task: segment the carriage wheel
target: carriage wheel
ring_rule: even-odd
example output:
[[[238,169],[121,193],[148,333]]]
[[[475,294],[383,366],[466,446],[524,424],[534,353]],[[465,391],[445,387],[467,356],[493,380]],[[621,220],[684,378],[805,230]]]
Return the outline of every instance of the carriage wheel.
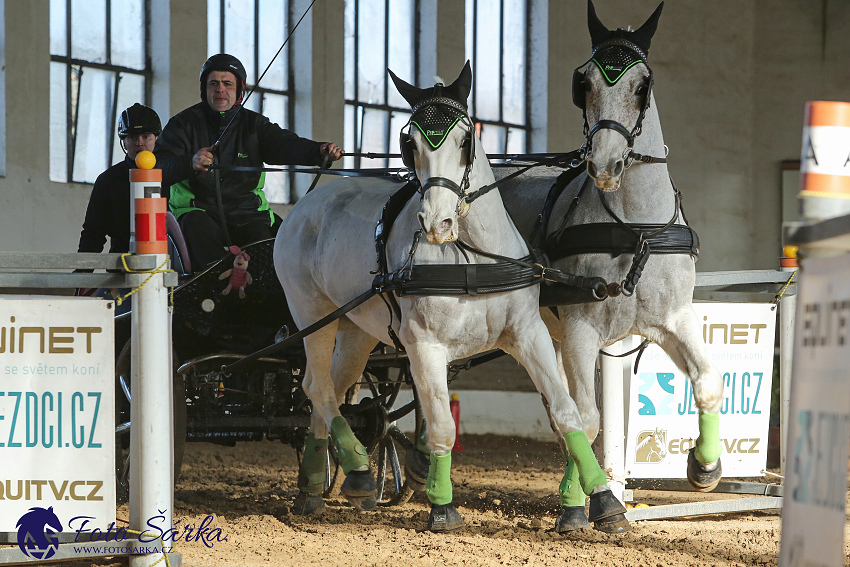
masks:
[[[129,498],[130,441],[131,360],[131,344],[128,339],[117,358],[115,365],[116,386],[115,399],[116,425],[115,459],[116,471],[116,495],[118,502],[126,502]],[[182,378],[173,371],[174,427],[174,480],[176,485],[181,469],[185,446],[187,429],[187,413],[185,401],[185,388]],[[172,356],[173,368],[176,368],[176,357]]]

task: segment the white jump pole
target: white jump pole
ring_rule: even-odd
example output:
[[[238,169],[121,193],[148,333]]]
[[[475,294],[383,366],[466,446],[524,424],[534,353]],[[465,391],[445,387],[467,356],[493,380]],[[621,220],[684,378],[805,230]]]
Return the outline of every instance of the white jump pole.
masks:
[[[134,287],[142,286],[133,296],[131,351],[131,431],[130,454],[130,529],[134,532],[144,532],[137,545],[146,547],[146,553],[130,556],[130,567],[147,567],[162,563],[162,543],[154,538],[159,532],[151,529],[149,524],[158,526],[164,532],[173,527],[173,398],[168,289],[164,284],[164,273],[135,274]],[[140,152],[135,161],[140,168],[130,170],[135,216],[133,250],[137,253],[153,254],[159,267],[167,260],[167,242],[161,239],[165,236],[164,199],[160,198],[161,170],[151,169],[155,163],[151,152]]]
[[[623,503],[625,487],[625,439],[623,359],[603,355],[600,362],[601,366],[603,397],[602,395],[602,434],[603,466],[609,478],[608,485],[616,497]],[[612,355],[618,355],[624,352],[622,340],[605,348],[606,352]]]
[[[780,463],[783,485],[785,476],[787,447],[787,434],[790,415],[790,403],[791,381],[793,363],[794,325],[797,299],[796,295],[783,294],[780,299],[779,307],[780,341]],[[783,257],[781,271],[788,272],[789,278],[797,269],[797,258]]]
[[[135,295],[132,319],[131,398],[130,487],[130,529],[136,531],[149,533],[142,541],[142,545],[160,548],[159,541],[144,543],[154,537],[148,523],[151,519],[165,531],[173,526],[173,402],[171,348],[169,343],[167,298],[168,290],[163,284],[163,274],[155,274]],[[130,556],[130,567],[149,567],[163,558],[161,552]],[[165,261],[166,255],[156,255],[158,266]]]

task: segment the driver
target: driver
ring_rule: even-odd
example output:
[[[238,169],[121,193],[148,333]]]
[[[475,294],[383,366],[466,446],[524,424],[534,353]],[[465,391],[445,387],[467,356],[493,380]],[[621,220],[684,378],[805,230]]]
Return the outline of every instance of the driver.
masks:
[[[118,124],[118,134],[121,146],[126,154],[125,159],[107,169],[97,177],[90,197],[79,241],[78,252],[102,252],[107,236],[110,238],[110,253],[129,253],[130,225],[130,191],[129,170],[135,167],[135,159],[138,153],[144,150],[153,151],[157,138],[162,130],[160,120],[157,114],[152,108],[137,103],[122,111]]]
[[[326,157],[334,161],[342,158],[343,150],[333,143],[321,143],[306,139],[282,128],[265,117],[242,106],[246,85],[246,72],[241,62],[229,53],[210,56],[200,71],[200,102],[182,111],[169,120],[156,144],[157,167],[163,171],[163,189],[170,185],[169,208],[178,218],[188,246],[191,263],[201,269],[222,258],[230,245],[240,246],[273,236],[274,215],[264,193],[264,173],[255,171],[209,170],[211,164],[261,167],[265,164],[288,165],[320,165]]]

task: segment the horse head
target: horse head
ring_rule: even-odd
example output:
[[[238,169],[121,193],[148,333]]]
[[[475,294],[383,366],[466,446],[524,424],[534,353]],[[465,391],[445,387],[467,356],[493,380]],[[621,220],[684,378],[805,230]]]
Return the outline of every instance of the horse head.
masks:
[[[591,58],[576,69],[573,76],[573,102],[583,110],[587,153],[587,172],[602,191],[618,190],[623,172],[630,164],[635,138],[640,134],[643,119],[651,103],[653,75],[647,61],[649,47],[663,6],[663,1],[640,28],[634,31],[621,29],[609,31],[597,17],[592,1],[588,0],[588,24],[593,48]]]
[[[434,87],[421,89],[407,83],[387,69],[399,92],[411,106],[412,114],[409,123],[409,131],[400,133],[400,147],[405,166],[413,170],[419,182],[422,196],[421,209],[417,216],[429,243],[442,243],[456,240],[458,235],[458,216],[465,215],[468,204],[464,199],[469,188],[473,162],[478,145],[473,126],[467,110],[467,99],[471,90],[472,74],[468,60],[458,77],[449,87],[438,82]]]

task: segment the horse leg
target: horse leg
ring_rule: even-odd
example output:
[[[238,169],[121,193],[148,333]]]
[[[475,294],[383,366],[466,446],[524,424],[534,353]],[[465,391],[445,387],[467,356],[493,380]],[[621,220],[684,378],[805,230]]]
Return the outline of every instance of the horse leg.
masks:
[[[562,378],[577,406],[588,441],[592,443],[599,431],[599,413],[595,400],[595,392],[596,354],[602,345],[602,340],[593,328],[579,321],[570,325],[561,325],[562,338],[558,343],[556,353]],[[571,458],[564,439],[560,439],[565,458],[565,469],[559,489],[561,509],[554,528],[559,534],[589,526],[585,511],[586,495],[579,481],[579,469],[575,458]],[[603,523],[602,527],[611,530],[613,526]]]
[[[720,460],[722,450],[719,432],[719,413],[723,395],[723,382],[720,373],[711,365],[702,340],[696,315],[692,308],[688,306],[675,316],[669,329],[660,329],[660,336],[656,339],[658,343],[676,365],[690,377],[694,397],[698,410],[699,435],[693,449],[689,452],[688,459],[687,477],[693,487],[701,491],[709,491],[716,487],[722,476],[722,468]]]
[[[371,352],[378,342],[375,338],[366,333],[345,317],[339,320],[331,369],[331,374],[337,399],[343,401],[348,390],[360,380]],[[366,474],[356,470],[351,474],[346,473],[346,478],[341,487],[340,491],[356,509],[369,510],[377,508],[377,487],[371,471],[367,467]]]
[[[581,503],[583,513],[584,495],[590,496],[590,513],[588,517],[596,529],[609,533],[623,533],[630,528],[625,516],[626,509],[607,487],[607,479],[592,450],[576,402],[572,399],[557,370],[557,357],[551,345],[551,338],[542,321],[531,322],[530,327],[514,334],[514,344],[504,346],[526,369],[548,405],[550,417],[565,442],[569,456],[565,478],[569,504],[573,504],[573,486],[580,487],[583,493]],[[570,506],[572,512],[577,512],[574,506]]]
[[[346,477],[341,491],[355,508],[366,509],[370,503],[376,501],[376,484],[369,467],[369,462],[366,449],[356,438],[346,420],[339,411],[339,400],[331,375],[331,357],[321,354],[331,352],[334,348],[337,325],[332,324],[304,338],[307,357],[307,368],[303,388],[312,402],[314,415],[313,426],[317,428],[320,419],[330,431],[330,438],[336,450],[338,460]]]
[[[427,446],[430,452],[429,466],[425,484],[425,492],[432,507],[426,528],[430,531],[439,533],[452,532],[464,527],[463,519],[452,502],[453,494],[451,479],[451,453],[456,437],[455,427],[449,407],[449,396],[447,382],[447,368],[448,358],[444,346],[429,345],[423,341],[406,341],[408,356],[414,381],[423,413],[427,437]]]
[[[325,507],[322,494],[324,489],[328,465],[328,430],[324,423],[318,418],[314,416],[311,420],[311,430],[307,436],[298,474],[297,483],[299,491],[292,508],[293,515],[308,515],[317,514],[323,511]]]
[[[565,439],[561,434],[554,420],[546,398],[541,395],[543,404],[549,418],[550,425],[558,440],[566,463],[565,472],[559,487],[559,494],[561,509],[555,524],[555,532],[562,533],[590,527],[585,509],[586,496],[579,482],[579,472],[575,460],[570,458]],[[558,358],[559,364],[561,359],[559,354]],[[560,365],[558,371],[562,371]],[[562,379],[566,382],[562,374]]]
[[[307,437],[298,477],[299,493],[293,506],[293,513],[300,515],[316,514],[324,509],[323,493],[328,467],[328,427],[315,412],[311,420],[311,430]],[[331,367],[331,375],[337,400],[343,400],[347,391],[359,378],[370,353],[377,341],[362,331],[346,318],[341,318],[338,323],[334,352]],[[372,509],[377,505],[352,495],[352,499],[358,501],[356,507]],[[345,482],[341,491],[345,494]]]

